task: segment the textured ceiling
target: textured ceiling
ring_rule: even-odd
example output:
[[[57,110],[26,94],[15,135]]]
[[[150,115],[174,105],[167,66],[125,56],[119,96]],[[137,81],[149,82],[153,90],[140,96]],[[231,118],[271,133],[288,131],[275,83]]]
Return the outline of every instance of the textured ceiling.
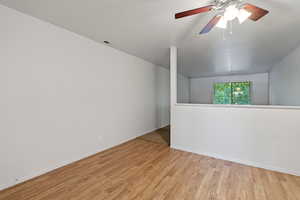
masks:
[[[270,14],[257,22],[248,21],[240,26],[236,21],[232,27],[232,34],[217,28],[207,35],[201,35],[197,34],[208,21],[214,16],[214,12],[188,17],[174,21],[174,13],[207,5],[211,1],[180,0],[77,0],[0,0],[2,4],[33,16],[57,25],[101,43],[105,40],[111,41],[113,47],[144,59],[158,65],[169,68],[169,53],[168,49],[171,44],[179,47],[179,71],[189,77],[211,76],[235,73],[239,74],[265,72],[270,70],[274,63],[278,62],[300,43],[300,2],[295,0],[263,0],[259,1],[255,0],[246,1],[270,10]]]

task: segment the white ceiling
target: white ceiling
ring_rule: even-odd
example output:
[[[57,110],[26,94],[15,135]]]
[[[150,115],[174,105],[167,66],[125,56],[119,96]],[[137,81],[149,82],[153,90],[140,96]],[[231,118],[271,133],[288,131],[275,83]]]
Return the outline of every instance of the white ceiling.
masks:
[[[241,25],[234,23],[232,35],[217,28],[205,36],[197,34],[210,19],[214,16],[213,12],[189,17],[178,20],[174,20],[174,13],[207,5],[211,1],[183,0],[42,0],[0,0],[0,3],[7,6],[62,27],[102,43],[105,40],[111,41],[113,47],[142,58],[158,65],[169,68],[169,46],[174,45],[179,46],[179,71],[189,77],[210,76],[237,73],[235,74],[255,73],[269,71],[273,64],[279,61],[293,49],[300,44],[300,0],[251,0],[247,1],[269,10],[271,13],[257,22],[248,21]]]

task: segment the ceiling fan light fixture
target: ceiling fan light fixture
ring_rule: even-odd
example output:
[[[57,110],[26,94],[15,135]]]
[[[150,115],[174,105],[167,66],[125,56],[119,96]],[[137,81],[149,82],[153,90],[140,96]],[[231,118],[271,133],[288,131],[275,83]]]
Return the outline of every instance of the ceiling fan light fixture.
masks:
[[[231,5],[229,6],[225,9],[224,16],[227,21],[230,21],[236,18],[239,14],[239,9],[235,6],[237,5]]]
[[[265,9],[261,8],[249,3],[243,3],[243,0],[214,0],[214,2],[210,5],[178,13],[175,14],[175,19],[177,19],[194,15],[211,11],[216,11],[218,12],[201,31],[199,34],[207,34],[216,26],[223,29],[227,28],[227,23],[238,18],[240,24],[249,18],[249,19],[253,21],[257,21],[269,13],[269,11]]]
[[[224,29],[228,28],[227,27],[227,23],[228,21],[224,18],[226,17],[222,16],[219,21],[216,25],[216,27]]]
[[[246,11],[248,10],[242,9],[241,8],[237,17],[239,21],[240,25],[241,24],[247,20],[252,14],[253,13]]]

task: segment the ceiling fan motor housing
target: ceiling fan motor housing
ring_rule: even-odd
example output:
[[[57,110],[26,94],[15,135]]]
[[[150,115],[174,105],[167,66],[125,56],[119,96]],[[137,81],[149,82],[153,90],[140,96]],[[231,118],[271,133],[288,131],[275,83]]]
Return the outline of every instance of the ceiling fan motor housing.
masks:
[[[241,0],[215,0],[214,4],[216,4],[213,7],[214,10],[223,11],[225,11],[226,8],[231,5],[236,5],[237,9],[238,8],[242,7],[243,3],[243,1]]]

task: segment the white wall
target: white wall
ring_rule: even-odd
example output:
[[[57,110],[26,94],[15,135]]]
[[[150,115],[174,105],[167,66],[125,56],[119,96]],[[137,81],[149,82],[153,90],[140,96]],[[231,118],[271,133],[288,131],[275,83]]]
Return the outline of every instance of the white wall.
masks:
[[[168,123],[169,117],[167,113],[157,113],[157,107],[162,101],[161,107],[167,111],[167,99],[169,99],[169,72],[143,60],[97,43],[57,27],[4,7],[0,6],[0,24],[1,28],[0,39],[0,129],[0,188],[6,187],[98,152],[136,137]],[[163,89],[157,93],[156,88]],[[167,95],[163,98],[158,96]]]
[[[213,84],[220,82],[234,82],[247,81],[251,81],[252,84],[251,93],[252,104],[257,105],[269,105],[269,77],[268,73],[258,73],[260,74],[243,75],[221,76],[212,77],[194,78],[190,79],[190,83],[191,91],[190,93],[191,97],[191,103],[200,104],[212,104],[213,100]]]
[[[247,108],[242,106],[232,107],[205,106],[181,105],[176,105],[172,111],[173,115],[171,127],[172,127],[171,138],[171,147],[177,149],[237,162],[273,170],[294,174],[300,176],[300,158],[299,154],[300,150],[300,127],[299,123],[300,115],[300,110],[256,108]]]
[[[177,77],[177,102],[180,103],[190,103],[190,79],[180,74],[178,74]]]
[[[296,106],[300,106],[300,50],[300,46],[286,57],[279,63],[275,65],[272,69],[270,73],[270,100],[273,105],[283,105]]]
[[[170,125],[170,71],[167,69],[161,67],[157,67],[156,74],[156,79],[155,84],[156,82],[155,92],[157,105],[156,108],[156,119],[157,123],[156,127],[161,128]]]

